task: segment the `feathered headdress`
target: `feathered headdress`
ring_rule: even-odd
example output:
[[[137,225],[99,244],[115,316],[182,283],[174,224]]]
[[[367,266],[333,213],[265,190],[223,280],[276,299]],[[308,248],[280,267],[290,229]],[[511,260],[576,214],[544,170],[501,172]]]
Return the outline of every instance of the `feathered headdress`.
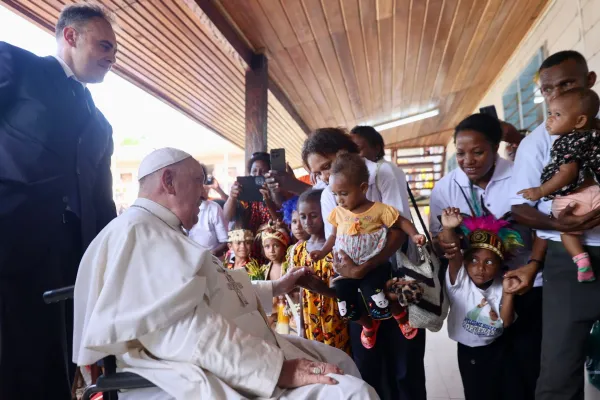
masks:
[[[291,225],[293,212],[297,210],[297,207],[299,196],[295,196],[286,201],[282,204],[283,218],[283,222],[284,222],[289,226]]]
[[[485,207],[483,201],[478,201],[472,190],[471,202],[467,197],[462,188],[458,185],[470,208],[471,216],[463,215],[463,222],[460,228],[467,238],[471,248],[482,248],[487,249],[495,253],[503,260],[509,257],[517,248],[524,245],[523,239],[519,232],[510,228],[510,222],[507,220],[510,216],[510,212],[498,219]]]

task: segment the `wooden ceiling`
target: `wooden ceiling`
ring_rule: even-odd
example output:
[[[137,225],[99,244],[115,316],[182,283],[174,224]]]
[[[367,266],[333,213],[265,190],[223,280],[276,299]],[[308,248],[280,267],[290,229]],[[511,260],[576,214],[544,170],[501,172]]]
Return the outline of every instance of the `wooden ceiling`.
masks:
[[[116,16],[119,51],[114,71],[121,76],[146,90],[242,148],[245,142],[245,63],[223,39],[197,7],[192,7],[184,0],[102,0],[98,2],[105,6]],[[268,128],[268,148],[288,148],[287,157],[292,165],[301,166],[300,150],[306,134],[295,121],[273,94],[269,91]],[[53,32],[59,13],[65,5],[76,2],[69,0],[0,0],[2,4],[16,11],[48,31]]]
[[[285,147],[292,166],[300,166],[300,149],[307,130],[327,126],[353,127],[358,124],[376,125],[437,108],[441,111],[439,116],[382,132],[387,144],[418,145],[446,144],[455,125],[473,111],[503,66],[549,0],[151,0],[98,0],[117,16],[119,51],[115,72],[243,148],[245,131],[244,84],[245,62],[197,4],[212,2],[253,52],[266,54],[269,61],[269,76],[276,85],[270,85],[268,119],[269,148]],[[74,0],[0,0],[4,4],[51,32],[61,9]],[[289,114],[290,106],[279,102],[282,96],[288,98],[302,120],[300,124]]]
[[[326,126],[342,126],[350,128],[358,124],[379,124],[438,108],[440,116],[381,132],[388,145],[405,141],[414,145],[420,143],[414,139],[425,135],[427,144],[446,144],[448,139],[447,131],[473,111],[503,66],[547,3],[546,0],[215,0],[255,50],[264,50],[269,59],[270,75],[286,93],[310,129]]]

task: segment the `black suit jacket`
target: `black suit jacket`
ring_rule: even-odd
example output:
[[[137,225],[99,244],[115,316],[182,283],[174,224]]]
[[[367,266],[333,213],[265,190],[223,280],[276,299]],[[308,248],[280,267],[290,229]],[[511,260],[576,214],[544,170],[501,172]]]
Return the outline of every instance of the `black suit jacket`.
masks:
[[[111,158],[113,151],[112,128],[102,114],[94,106],[91,111],[83,98],[75,96],[72,85],[58,61],[52,57],[40,57],[14,46],[0,41],[0,275],[25,272],[40,262],[41,258],[34,256],[34,252],[51,252],[53,246],[61,246],[65,244],[63,217],[71,193],[78,193],[80,206],[81,240],[84,250],[103,227],[117,215],[112,196]]]

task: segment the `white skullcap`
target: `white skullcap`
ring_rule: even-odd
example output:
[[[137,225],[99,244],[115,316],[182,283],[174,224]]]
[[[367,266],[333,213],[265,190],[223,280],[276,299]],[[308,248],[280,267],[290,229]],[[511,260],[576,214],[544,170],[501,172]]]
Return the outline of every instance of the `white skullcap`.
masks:
[[[181,150],[167,147],[168,148],[162,148],[154,151],[145,157],[141,162],[138,173],[138,180],[139,180],[161,169],[192,157],[191,155]]]

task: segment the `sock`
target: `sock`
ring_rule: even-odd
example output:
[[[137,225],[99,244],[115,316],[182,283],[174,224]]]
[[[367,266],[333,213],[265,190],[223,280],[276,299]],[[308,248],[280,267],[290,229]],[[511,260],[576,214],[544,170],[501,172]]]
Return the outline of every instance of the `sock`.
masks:
[[[594,274],[591,264],[588,252],[585,252],[573,257],[573,262],[575,262],[578,267],[578,271],[577,276],[579,282],[588,282],[596,280]]]

